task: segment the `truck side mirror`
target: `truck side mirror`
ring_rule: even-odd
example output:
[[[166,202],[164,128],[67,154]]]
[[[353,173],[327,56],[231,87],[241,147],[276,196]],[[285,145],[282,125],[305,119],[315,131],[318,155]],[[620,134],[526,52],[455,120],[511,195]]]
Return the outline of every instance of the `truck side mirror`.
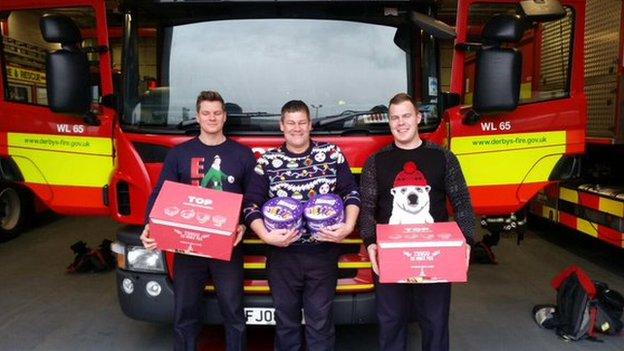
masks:
[[[475,82],[474,91],[473,110],[480,114],[515,110],[519,100],[522,62],[522,57],[520,52],[513,48],[500,47],[503,42],[519,42],[523,36],[524,25],[519,16],[509,15],[498,15],[493,17],[484,26],[482,36],[485,44],[476,52]]]
[[[441,101],[442,111],[444,111],[449,108],[457,106],[461,104],[461,99],[460,95],[456,93],[446,92],[442,92],[441,97]]]
[[[86,52],[81,50],[80,45],[82,40],[79,28],[69,17],[57,14],[44,14],[40,20],[40,27],[44,41],[61,44],[61,49],[57,50],[46,55],[46,77],[48,101],[50,109],[54,112],[65,113],[84,114],[89,111],[91,101],[89,81],[89,67]]]

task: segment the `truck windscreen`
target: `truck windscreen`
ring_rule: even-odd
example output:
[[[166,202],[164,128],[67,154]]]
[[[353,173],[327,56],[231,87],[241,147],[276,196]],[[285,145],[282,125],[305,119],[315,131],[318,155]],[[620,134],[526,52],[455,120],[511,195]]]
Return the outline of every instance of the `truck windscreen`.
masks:
[[[168,27],[162,31],[163,38],[159,69],[161,76],[158,88],[146,90],[132,111],[132,124],[177,129],[197,129],[195,122],[195,98],[201,90],[214,90],[220,92],[226,101],[228,116],[226,131],[234,133],[279,133],[279,114],[282,105],[289,100],[298,99],[308,103],[316,132],[342,133],[348,130],[374,132],[387,131],[386,101],[395,93],[407,90],[408,68],[407,54],[394,44],[395,27],[337,20],[262,19],[257,20],[228,20],[204,22]]]

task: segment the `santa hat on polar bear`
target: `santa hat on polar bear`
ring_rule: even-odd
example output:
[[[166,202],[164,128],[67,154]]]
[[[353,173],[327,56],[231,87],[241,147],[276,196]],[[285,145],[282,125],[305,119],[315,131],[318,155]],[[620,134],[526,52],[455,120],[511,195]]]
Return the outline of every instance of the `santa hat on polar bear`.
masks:
[[[428,184],[426,179],[420,170],[419,172],[417,165],[412,161],[408,161],[410,162],[405,163],[401,172],[399,172],[395,178],[393,186],[394,188],[408,186],[427,186]]]

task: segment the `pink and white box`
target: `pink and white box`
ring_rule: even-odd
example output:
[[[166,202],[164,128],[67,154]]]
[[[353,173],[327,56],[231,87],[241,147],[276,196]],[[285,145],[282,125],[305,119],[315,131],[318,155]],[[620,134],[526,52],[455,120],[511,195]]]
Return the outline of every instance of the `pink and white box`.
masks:
[[[165,181],[150,213],[150,236],[156,240],[159,249],[169,251],[229,261],[236,237],[236,229],[238,225],[242,200],[242,194],[220,191],[169,181]]]
[[[461,231],[455,222],[437,222],[439,223],[398,225],[377,224],[377,233],[378,257],[381,283],[425,283],[448,282],[467,282],[467,276],[469,256],[469,248]]]

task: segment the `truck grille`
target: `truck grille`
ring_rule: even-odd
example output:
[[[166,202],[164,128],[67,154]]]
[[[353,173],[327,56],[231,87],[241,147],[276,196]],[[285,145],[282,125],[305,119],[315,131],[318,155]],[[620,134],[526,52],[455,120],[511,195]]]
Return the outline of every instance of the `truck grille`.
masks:
[[[339,269],[337,291],[339,293],[349,293],[355,290],[359,291],[372,289],[372,283],[370,269],[370,262],[366,256],[361,254],[364,250],[362,246],[362,240],[356,236],[351,236],[340,244],[340,256],[338,265]],[[266,294],[270,292],[268,287],[266,265],[266,256],[270,247],[259,239],[255,237],[243,240],[245,256],[244,270],[245,288],[245,293],[250,294]],[[209,282],[205,290],[210,293],[214,292],[214,286]]]

